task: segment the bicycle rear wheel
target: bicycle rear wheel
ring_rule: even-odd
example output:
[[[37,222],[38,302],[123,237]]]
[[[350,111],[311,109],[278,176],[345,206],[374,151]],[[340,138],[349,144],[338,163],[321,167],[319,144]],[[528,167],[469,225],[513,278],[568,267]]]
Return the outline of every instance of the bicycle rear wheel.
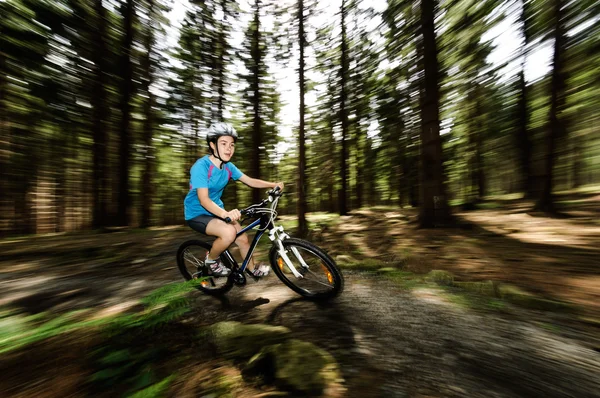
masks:
[[[286,255],[301,277],[296,277],[286,264],[285,260],[279,252],[277,244],[271,248],[269,257],[272,268],[281,281],[293,290],[304,297],[316,300],[331,299],[342,292],[344,283],[343,277],[333,260],[322,250],[311,243],[304,240],[289,237],[282,242]]]
[[[230,275],[226,277],[213,277],[210,270],[204,263],[207,254],[213,245],[199,240],[190,240],[183,243],[179,248],[177,254],[177,264],[179,269],[185,280],[190,280],[195,279],[199,280],[197,288],[205,293],[213,295],[221,295],[226,293],[233,287],[233,279]],[[221,255],[221,260],[223,264],[231,268],[231,264]]]

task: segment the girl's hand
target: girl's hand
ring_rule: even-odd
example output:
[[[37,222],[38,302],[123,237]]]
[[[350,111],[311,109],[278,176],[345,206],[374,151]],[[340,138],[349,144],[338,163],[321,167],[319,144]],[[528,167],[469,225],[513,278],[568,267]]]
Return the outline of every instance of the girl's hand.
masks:
[[[228,212],[227,211],[223,218],[223,219],[230,218],[232,222],[241,219],[241,212],[237,209],[235,209]]]
[[[280,191],[283,191],[284,189],[284,183],[282,182],[276,182],[274,187],[273,188],[279,187]]]

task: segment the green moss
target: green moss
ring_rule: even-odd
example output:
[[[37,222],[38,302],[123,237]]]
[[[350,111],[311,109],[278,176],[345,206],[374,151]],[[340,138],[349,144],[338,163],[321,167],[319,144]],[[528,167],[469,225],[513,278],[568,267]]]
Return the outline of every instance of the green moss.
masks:
[[[128,398],[149,398],[160,397],[165,396],[170,384],[175,377],[175,375],[172,375],[154,384],[135,393],[128,396]]]
[[[291,331],[285,327],[256,324],[249,325],[238,322],[231,321],[227,322],[220,322],[206,328],[200,332],[200,338],[211,343],[220,354],[228,358],[249,358],[258,352],[263,346],[279,343],[289,338]]]
[[[320,396],[327,386],[338,381],[341,376],[336,361],[330,354],[311,343],[298,340],[291,339],[280,344],[267,346],[250,359],[244,370],[245,374],[262,376],[266,382],[271,380],[284,389],[300,393],[304,396]]]
[[[447,271],[441,270],[432,270],[427,274],[427,278],[432,281],[441,285],[445,285],[449,286],[453,285],[454,281],[454,275],[451,273]]]
[[[502,312],[506,311],[506,303],[503,301],[493,297],[489,297],[458,290],[450,287],[444,287],[445,291],[447,292],[446,297],[449,301],[461,307],[483,311],[498,311]]]
[[[453,285],[462,289],[472,292],[492,297],[497,297],[497,285],[492,281],[482,281],[480,282],[454,282]]]

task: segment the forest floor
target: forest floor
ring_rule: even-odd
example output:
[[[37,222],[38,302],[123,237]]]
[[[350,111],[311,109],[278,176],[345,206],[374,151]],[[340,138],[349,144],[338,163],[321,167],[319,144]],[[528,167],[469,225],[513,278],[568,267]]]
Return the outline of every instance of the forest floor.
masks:
[[[124,341],[109,342],[93,321],[141,311],[140,300],[156,289],[181,280],[174,258],[179,243],[198,235],[183,226],[103,233],[87,232],[6,239],[0,241],[0,382],[0,397],[124,396],[135,384],[148,385],[148,380],[119,379],[113,366],[109,386],[97,382],[99,355],[103,348],[126,353],[134,374],[154,365],[156,375],[169,375],[175,368],[177,375],[166,396],[223,396],[246,397],[277,395],[281,392],[241,381],[239,370],[232,363],[198,354],[189,339],[199,327],[223,320],[284,325],[298,336],[331,352],[340,365],[344,379],[344,397],[478,397],[563,396],[600,397],[600,194],[561,198],[562,217],[551,218],[529,211],[531,204],[520,200],[498,200],[483,202],[476,211],[456,212],[458,227],[440,229],[418,229],[415,210],[381,207],[353,211],[347,216],[312,214],[310,240],[328,251],[343,268],[347,283],[343,295],[326,307],[299,299],[274,276],[231,292],[221,301],[194,291],[186,320],[158,329],[123,348]],[[432,270],[450,270],[460,282],[492,281],[514,285],[532,295],[569,304],[570,311],[552,311],[526,308],[458,289],[436,286],[423,277]],[[293,217],[281,216],[282,224],[293,231]],[[211,380],[234,380],[225,387],[215,385]],[[268,241],[264,239],[257,255],[265,256]],[[166,347],[158,354],[147,347]]]

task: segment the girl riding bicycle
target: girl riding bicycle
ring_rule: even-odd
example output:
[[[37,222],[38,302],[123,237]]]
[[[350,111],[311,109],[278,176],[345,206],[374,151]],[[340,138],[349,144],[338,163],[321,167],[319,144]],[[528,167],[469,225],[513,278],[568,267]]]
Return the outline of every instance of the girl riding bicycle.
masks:
[[[241,217],[240,210],[234,209],[229,211],[225,210],[221,198],[223,191],[230,179],[239,180],[248,186],[254,188],[272,188],[279,187],[282,191],[284,187],[283,182],[270,182],[248,177],[230,162],[233,156],[238,135],[234,128],[229,123],[217,123],[210,126],[206,138],[207,143],[211,154],[198,159],[190,170],[190,189],[184,201],[185,220],[191,228],[198,232],[216,237],[211,249],[206,258],[205,265],[209,266],[214,276],[227,276],[231,271],[222,264],[219,257],[234,241],[239,246],[241,254],[245,258],[250,246],[247,235],[243,234],[236,239],[237,232],[241,230],[241,225],[237,222]],[[260,277],[268,275],[270,267],[263,264],[256,266],[251,259],[250,264],[253,269],[253,276]],[[225,222],[226,218],[231,219],[230,223]]]

